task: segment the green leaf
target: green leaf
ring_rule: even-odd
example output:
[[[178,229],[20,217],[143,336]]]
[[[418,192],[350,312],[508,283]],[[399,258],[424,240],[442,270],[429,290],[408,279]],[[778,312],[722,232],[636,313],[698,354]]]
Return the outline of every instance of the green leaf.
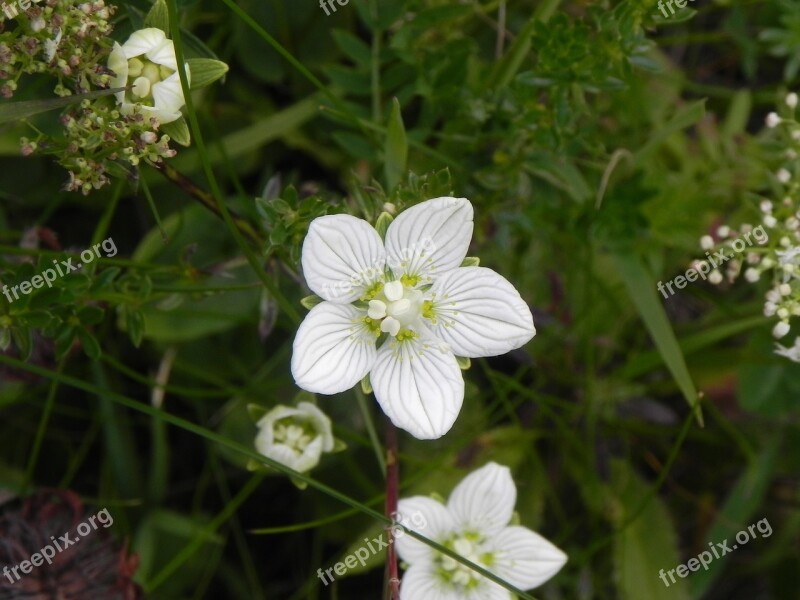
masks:
[[[160,126],[161,131],[166,134],[177,143],[183,146],[189,146],[191,142],[190,132],[185,117],[181,116],[179,119]]]
[[[688,403],[695,413],[698,422],[702,427],[703,419],[699,404],[698,394],[673,330],[656,291],[656,283],[638,256],[627,249],[612,253],[612,258],[633,302],[653,340],[662,358]]]
[[[120,87],[73,95],[68,97],[42,100],[7,102],[0,104],[0,124],[6,123],[12,121],[22,120],[37,114],[63,108],[78,103],[84,99],[89,99],[111,95],[117,92],[126,90],[124,87]]]
[[[399,101],[394,97],[392,104],[392,108],[388,123],[385,150],[385,172],[388,189],[394,189],[400,182],[406,172],[408,151],[408,142],[401,112]]]
[[[776,468],[782,439],[781,435],[773,435],[767,438],[766,444],[760,455],[752,461],[736,483],[721,510],[716,513],[715,519],[705,538],[706,542],[716,543],[732,538],[740,531],[746,528],[754,518],[759,517],[763,514],[755,512],[763,509],[765,496]],[[688,584],[694,598],[702,598],[713,583],[724,571],[724,565],[729,557],[721,556],[709,569],[695,573]]]
[[[169,22],[168,9],[165,0],[156,0],[145,18],[144,23],[146,27],[154,27],[160,29],[166,33],[169,33]]]
[[[84,352],[87,356],[93,360],[98,360],[102,354],[101,348],[97,339],[85,329],[79,329],[77,333]]]
[[[229,71],[229,66],[225,63],[218,60],[207,58],[191,58],[186,61],[188,63],[191,76],[191,83],[190,87],[192,90],[204,87],[213,83],[224,76]]]
[[[620,600],[690,600],[685,580],[677,577],[674,584],[668,578],[669,588],[659,579],[659,571],[672,569],[682,562],[677,549],[677,538],[669,513],[659,496],[653,496],[640,516],[614,535],[613,555]],[[618,524],[625,522],[632,512],[637,510],[649,492],[648,485],[642,481],[630,466],[620,461],[612,463],[613,487],[619,504],[618,509],[613,513]]]
[[[636,164],[640,165],[646,157],[672,134],[693,125],[701,120],[705,114],[705,99],[692,103],[682,108],[663,126],[651,134],[648,139],[649,141],[636,152],[634,156]]]

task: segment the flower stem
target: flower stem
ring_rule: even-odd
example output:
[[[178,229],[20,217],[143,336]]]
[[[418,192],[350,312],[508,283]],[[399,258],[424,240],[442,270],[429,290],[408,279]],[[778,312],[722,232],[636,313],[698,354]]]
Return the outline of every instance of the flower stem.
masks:
[[[190,179],[165,162],[151,163],[153,167],[187,194],[199,202],[218,217],[224,220],[222,212],[213,195],[201,188]],[[259,248],[263,246],[264,241],[259,233],[253,228],[251,224],[233,211],[229,209],[231,217],[238,230]]]
[[[386,434],[386,492],[385,515],[394,521],[397,515],[399,484],[399,474],[397,430],[387,419]],[[388,542],[386,574],[386,582],[384,592],[384,598],[391,600],[399,600],[399,587],[400,581],[398,573],[398,564],[392,529],[387,527]]]

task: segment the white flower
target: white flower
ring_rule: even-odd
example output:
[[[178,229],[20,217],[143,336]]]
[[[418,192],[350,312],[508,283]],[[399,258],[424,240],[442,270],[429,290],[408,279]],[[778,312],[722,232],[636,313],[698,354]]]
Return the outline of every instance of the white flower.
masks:
[[[775,354],[789,359],[800,364],[800,337],[796,337],[793,346],[788,348],[778,343],[775,344]]]
[[[776,112],[770,112],[766,118],[766,123],[769,128],[773,128],[780,124],[782,120]]]
[[[157,28],[146,28],[133,33],[123,45],[116,43],[109,57],[108,66],[116,75],[110,87],[124,87],[132,85],[132,90],[119,92],[115,94],[123,114],[130,114],[137,104],[143,112],[156,117],[161,125],[181,118],[180,109],[184,106],[185,101],[177,68],[177,63],[173,42],[167,38],[162,30]],[[186,67],[187,78],[191,75]]]
[[[798,103],[798,94],[793,92],[788,94],[785,99],[785,102],[789,107],[793,109],[797,107]]]
[[[772,331],[772,335],[777,339],[783,338],[790,330],[790,326],[788,322],[784,321],[779,321],[774,327]]]
[[[308,471],[317,465],[323,452],[330,452],[335,448],[330,419],[311,402],[299,402],[296,408],[280,405],[273,408],[258,421],[259,430],[255,442],[255,447],[260,454],[279,462],[301,473]]]
[[[446,506],[431,498],[419,496],[399,500],[398,511],[402,517],[401,523],[490,571],[519,589],[526,590],[537,587],[555,575],[567,561],[567,555],[538,534],[522,526],[509,526],[516,501],[516,489],[508,467],[491,462],[466,477],[452,491]],[[408,535],[396,537],[398,556],[410,566],[401,580],[400,600],[511,600],[510,592],[459,562],[435,550]],[[425,529],[409,527],[409,515],[422,514]]]
[[[314,393],[333,394],[345,391],[369,374],[377,401],[394,424],[420,439],[436,439],[448,432],[460,411],[465,387],[456,357],[479,357],[500,355],[525,344],[536,334],[530,310],[515,288],[505,279],[490,269],[479,267],[461,267],[471,241],[473,210],[468,199],[443,197],[429,200],[402,212],[387,228],[385,244],[376,230],[365,221],[348,215],[328,215],[313,220],[302,249],[302,266],[309,288],[325,300],[313,308],[300,326],[293,345],[292,372],[298,386]]]

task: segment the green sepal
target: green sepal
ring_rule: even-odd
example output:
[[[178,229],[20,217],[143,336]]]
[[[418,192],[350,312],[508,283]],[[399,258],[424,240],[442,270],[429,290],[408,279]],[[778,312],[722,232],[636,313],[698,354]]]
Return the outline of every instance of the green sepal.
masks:
[[[156,0],[144,20],[145,27],[154,27],[160,29],[166,33],[169,33],[169,20],[168,9],[165,0]]]
[[[442,496],[436,492],[432,492],[429,496],[431,498],[445,505],[447,504],[447,500]]]
[[[191,142],[191,138],[189,129],[185,117],[181,116],[180,118],[172,122],[160,125],[160,130],[177,143],[183,146],[189,146]]]
[[[369,374],[368,374],[360,381],[361,388],[364,394],[369,394],[373,392],[373,387],[372,387]]]
[[[224,77],[230,67],[225,63],[221,61],[209,58],[191,58],[186,60],[189,67],[190,75],[190,89],[194,90],[200,88],[207,86]]]
[[[329,453],[337,453],[343,451],[347,449],[347,444],[343,441],[335,437],[334,440],[333,449]]]
[[[379,216],[376,222],[375,228],[379,234],[382,239],[385,238],[386,232],[389,226],[393,222],[393,217],[390,213],[386,212],[382,212]]]
[[[308,484],[305,482],[298,479],[294,477],[290,477],[291,482],[300,490],[304,490],[307,488]]]
[[[294,397],[293,400],[293,405],[296,406],[301,402],[307,402],[317,406],[317,399],[316,394],[304,390],[300,390]]]
[[[458,365],[461,370],[468,370],[471,366],[471,359],[468,357],[464,357],[456,356],[456,358]]]
[[[517,511],[513,511],[509,525],[510,526],[519,526],[521,523],[520,515]]]
[[[324,302],[322,298],[316,295],[312,294],[303,298],[300,302],[302,306],[309,310],[310,310],[322,302]]]
[[[255,422],[259,421],[269,410],[269,409],[263,406],[253,403],[247,404],[247,410],[249,415],[251,419]]]
[[[465,257],[460,266],[463,267],[475,267],[480,265],[480,259],[477,257]]]
[[[261,470],[265,468],[264,464],[259,462],[254,459],[250,458],[247,462],[246,469],[252,472]]]

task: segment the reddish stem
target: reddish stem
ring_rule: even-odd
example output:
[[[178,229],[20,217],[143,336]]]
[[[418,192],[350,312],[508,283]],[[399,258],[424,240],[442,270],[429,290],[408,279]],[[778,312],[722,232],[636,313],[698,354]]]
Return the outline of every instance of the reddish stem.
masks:
[[[397,432],[394,426],[387,419],[386,436],[386,490],[385,513],[393,521],[397,513],[399,484],[399,464],[397,458]],[[386,585],[384,597],[388,597],[389,600],[399,600],[399,588],[400,582],[398,570],[398,562],[394,542],[393,529],[387,527],[388,541],[386,576]]]

